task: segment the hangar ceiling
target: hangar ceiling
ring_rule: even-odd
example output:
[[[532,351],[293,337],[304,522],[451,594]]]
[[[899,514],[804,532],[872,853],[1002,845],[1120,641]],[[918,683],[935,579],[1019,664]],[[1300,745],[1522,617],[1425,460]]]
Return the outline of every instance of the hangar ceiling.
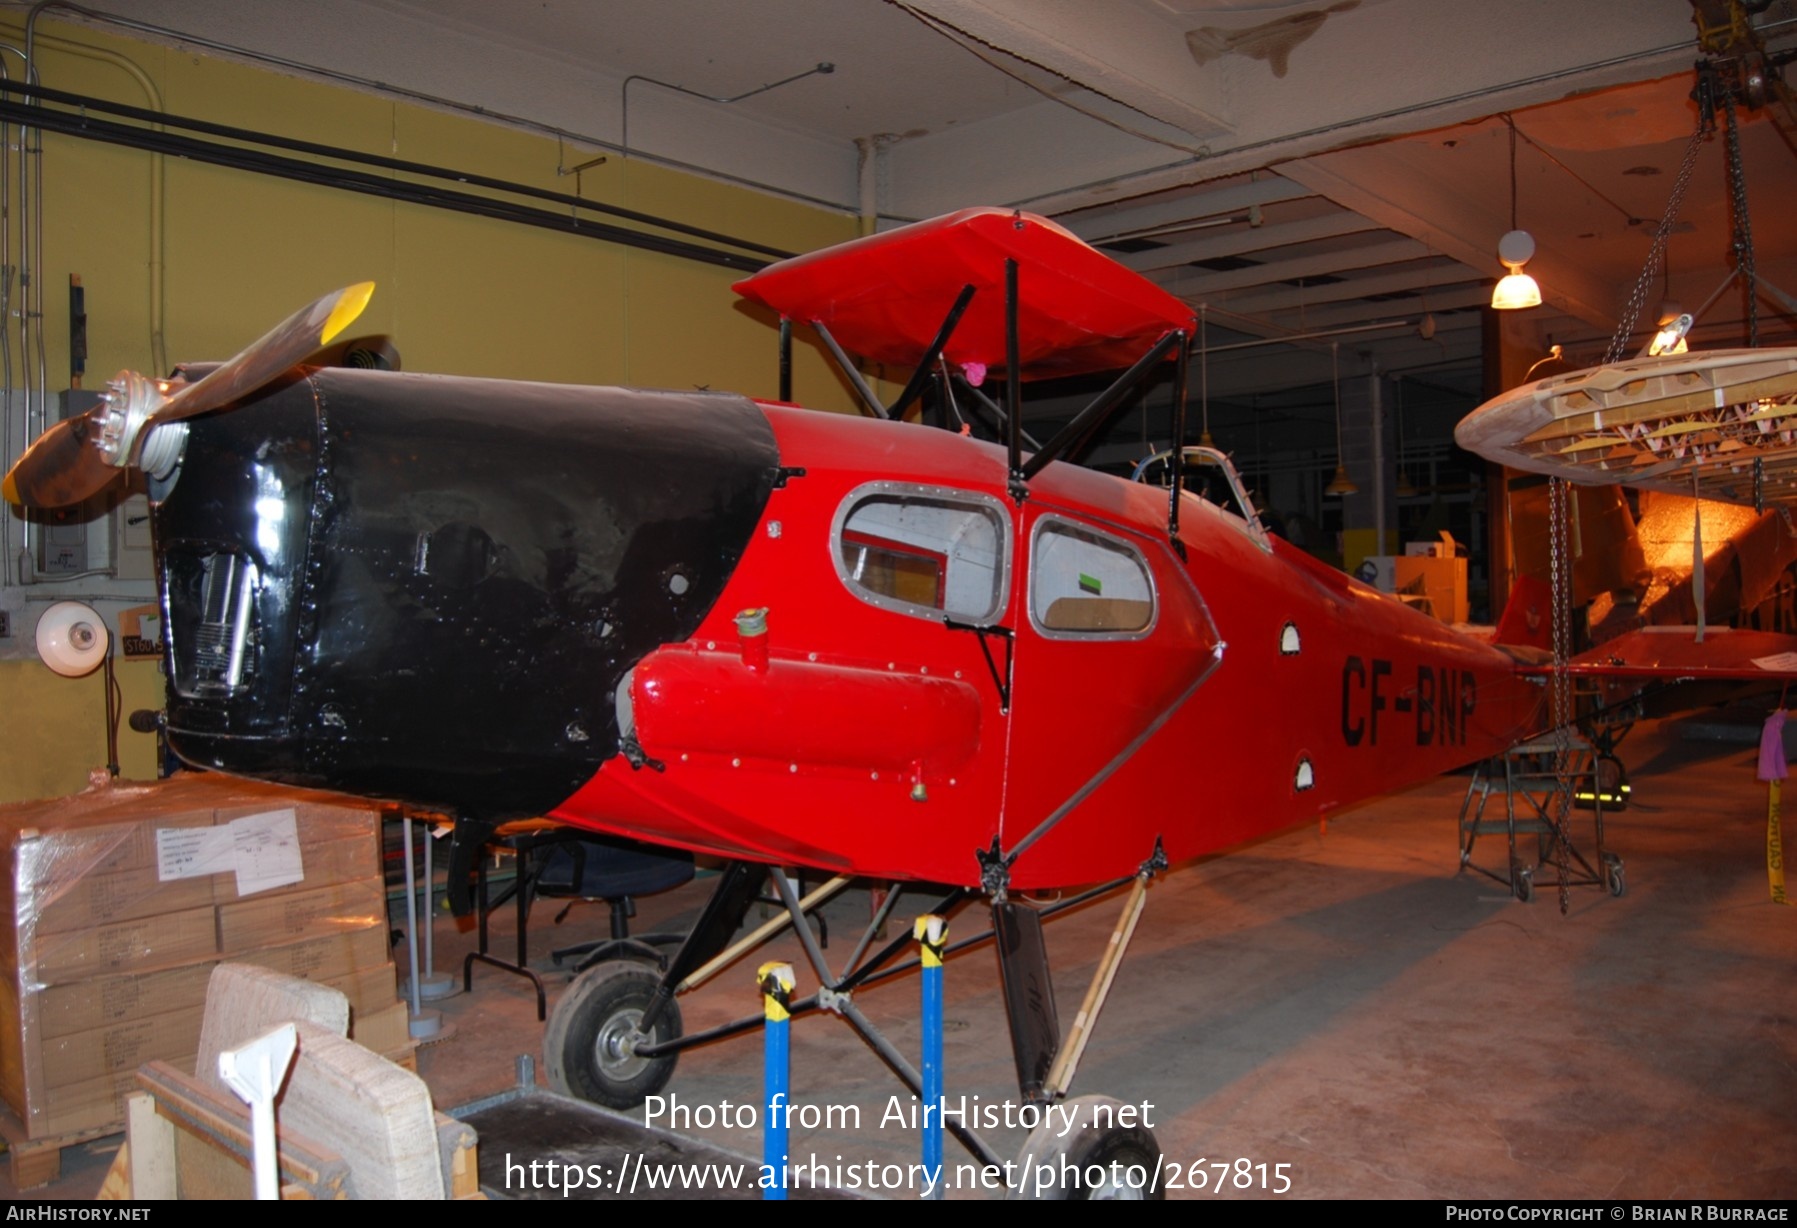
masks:
[[[1545,305],[1526,314],[1537,343],[1561,342],[1575,362],[1600,356],[1641,270],[1696,125],[1692,64],[1698,55],[1692,0],[1312,0],[756,0],[638,0],[600,5],[571,0],[318,0],[303,6],[244,5],[231,0],[109,0],[106,13],[225,47],[559,128],[597,155],[653,158],[744,180],[893,223],[972,204],[1014,205],[1049,214],[1206,311],[1212,396],[1233,397],[1330,378],[1330,340],[1377,369],[1477,392],[1482,313],[1497,275],[1496,240],[1510,225],[1510,121],[1516,126],[1516,222],[1534,234]],[[1731,268],[1731,224],[1720,135],[1699,147],[1667,263],[1648,300],[1703,304]],[[1797,292],[1797,225],[1782,204],[1797,187],[1797,153],[1775,106],[1742,117],[1741,138],[1759,274],[1780,289]],[[1703,316],[1697,336],[1706,345],[1742,344],[1744,297],[1729,292]],[[1773,51],[1797,41],[1797,5],[1775,0],[1752,5],[1757,33]],[[1761,341],[1797,338],[1797,319],[1761,302]],[[834,66],[736,101],[719,103],[820,65]],[[1311,340],[1258,348],[1246,342],[1297,335]]]

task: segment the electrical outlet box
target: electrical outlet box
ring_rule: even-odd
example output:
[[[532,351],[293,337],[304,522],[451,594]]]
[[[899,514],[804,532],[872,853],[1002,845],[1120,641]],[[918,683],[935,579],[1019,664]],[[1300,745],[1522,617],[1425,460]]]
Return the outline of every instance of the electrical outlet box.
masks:
[[[110,543],[96,539],[107,534],[109,526],[104,519],[88,519],[92,514],[86,506],[40,510],[30,514],[37,526],[35,532],[36,553],[35,566],[40,576],[78,576],[105,565],[104,555],[109,552]],[[62,418],[66,419],[86,412],[100,402],[99,394],[90,390],[70,389],[59,394]]]
[[[133,494],[122,502],[112,515],[118,520],[116,578],[126,581],[150,581],[154,579],[154,562],[150,523],[151,510],[147,495]]]

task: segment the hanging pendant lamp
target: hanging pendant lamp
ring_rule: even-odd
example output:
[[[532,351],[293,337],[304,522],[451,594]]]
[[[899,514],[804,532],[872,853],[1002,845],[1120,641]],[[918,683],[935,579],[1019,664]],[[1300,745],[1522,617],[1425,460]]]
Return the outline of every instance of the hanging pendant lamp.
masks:
[[[1505,115],[1505,121],[1509,128],[1511,207],[1511,228],[1498,242],[1498,256],[1509,272],[1495,286],[1491,301],[1493,309],[1506,310],[1530,308],[1541,305],[1542,299],[1539,287],[1534,278],[1521,270],[1535,253],[1536,245],[1532,236],[1517,226],[1516,128],[1512,117]]]
[[[1359,493],[1359,487],[1350,477],[1343,462],[1342,449],[1342,427],[1339,376],[1339,343],[1332,343],[1332,377],[1337,444],[1338,462],[1333,478],[1324,489],[1324,495],[1338,497]]]
[[[1396,380],[1396,410],[1397,442],[1396,455],[1398,474],[1394,489],[1395,495],[1400,498],[1414,497],[1418,492],[1416,487],[1412,482],[1404,465],[1404,442],[1402,388],[1403,381],[1401,377]]]

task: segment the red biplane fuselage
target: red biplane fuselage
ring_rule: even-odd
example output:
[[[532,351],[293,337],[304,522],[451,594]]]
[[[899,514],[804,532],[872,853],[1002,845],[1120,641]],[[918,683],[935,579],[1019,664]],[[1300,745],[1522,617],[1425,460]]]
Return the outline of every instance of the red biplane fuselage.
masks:
[[[1005,450],[951,433],[764,404],[785,467],[805,471],[777,490],[721,597],[692,638],[656,649],[636,666],[628,686],[637,742],[659,771],[614,760],[554,812],[568,821],[724,855],[896,878],[977,883],[976,851],[1039,837],[1013,862],[1011,882],[1023,887],[1083,882],[1130,873],[1161,837],[1170,858],[1191,858],[1499,751],[1535,722],[1542,688],[1518,676],[1514,660],[1324,566],[1240,517],[1187,493],[1180,521],[1183,561],[1167,537],[1167,491],[1065,464],[1044,468],[1020,503],[1008,497]],[[745,635],[737,615],[761,609],[767,630]]]
[[[813,325],[873,421],[718,393],[664,393],[329,369],[288,373],[351,322],[373,287],[355,286],[304,308],[225,364],[175,382],[121,375],[105,404],[46,431],[5,477],[6,498],[34,508],[77,505],[134,467],[149,481],[165,617],[169,744],[208,769],[396,800],[457,815],[449,888],[463,906],[473,858],[504,820],[533,815],[729,858],[690,934],[671,960],[626,938],[602,946],[548,1021],[545,1060],[552,1085],[621,1108],[661,1089],[680,1049],[762,1020],[683,1037],[674,995],[726,954],[771,862],[873,877],[952,884],[937,910],[988,894],[1022,1096],[1036,1102],[1063,1097],[1155,869],[1281,828],[1500,751],[1542,725],[1541,672],[1345,577],[1265,533],[1225,457],[1196,448],[1230,505],[1208,503],[1182,481],[1187,449],[1169,450],[1167,487],[1123,480],[1070,463],[1151,372],[1174,366],[1172,440],[1180,441],[1192,309],[1039,217],[977,209],[773,265],[737,288],[787,321]],[[1064,1050],[1037,911],[1006,889],[1135,882]],[[1567,668],[1636,685],[1668,675],[1762,680],[1792,676],[1771,636],[1704,642],[1641,632]],[[907,941],[872,947],[882,911],[839,976],[798,926],[821,990],[792,1010],[835,1010],[862,1032],[917,1096],[925,1085],[849,1000]],[[1131,367],[1050,439],[1023,449],[1021,382]],[[1096,1130],[1031,1140],[1025,1156],[1159,1163],[1150,1133]],[[926,393],[945,421],[980,408],[1001,444],[894,420]],[[843,351],[913,370],[896,403],[882,406]],[[811,907],[774,875],[790,921]],[[963,1128],[963,1142],[991,1164],[996,1153]],[[1003,379],[1003,408],[980,388]]]

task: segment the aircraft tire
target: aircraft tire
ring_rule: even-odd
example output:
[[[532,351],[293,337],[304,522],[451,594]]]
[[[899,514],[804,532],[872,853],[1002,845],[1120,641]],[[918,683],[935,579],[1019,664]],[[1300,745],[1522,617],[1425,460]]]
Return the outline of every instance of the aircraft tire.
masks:
[[[1144,1125],[1115,1125],[1131,1111],[1109,1096],[1083,1096],[1057,1107],[1056,1114],[1033,1130],[1018,1160],[1018,1183],[1008,1190],[1007,1200],[1064,1201],[1127,1200],[1165,1200],[1165,1191],[1161,1178],[1162,1153],[1151,1129]],[[1072,1113],[1075,1124],[1070,1130],[1060,1108]]]
[[[578,976],[557,1004],[548,1021],[544,1043],[545,1069],[551,1087],[558,1092],[619,1110],[630,1110],[664,1087],[673,1073],[677,1056],[640,1057],[626,1051],[623,1042],[632,1034],[652,999],[660,979],[653,969],[638,961],[616,960],[597,965]],[[655,1027],[652,1038],[659,1042],[676,1038],[682,1033],[678,1004],[669,1001]]]

